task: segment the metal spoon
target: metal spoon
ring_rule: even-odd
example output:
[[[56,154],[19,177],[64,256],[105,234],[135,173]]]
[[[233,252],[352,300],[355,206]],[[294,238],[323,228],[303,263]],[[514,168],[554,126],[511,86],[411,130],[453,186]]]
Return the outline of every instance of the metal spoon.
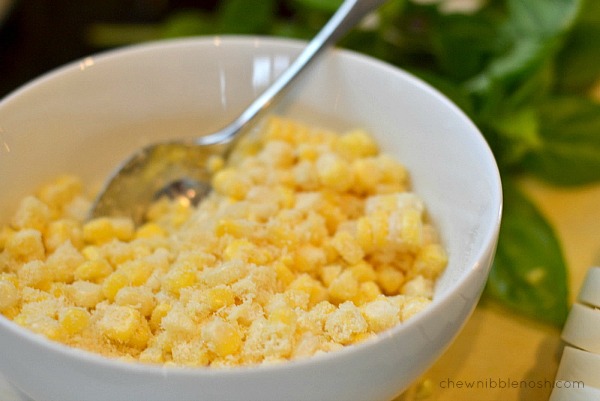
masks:
[[[332,17],[282,75],[235,120],[228,126],[217,132],[191,140],[182,140],[148,145],[132,155],[116,168],[94,202],[88,218],[94,218],[102,216],[126,216],[132,218],[137,225],[143,222],[145,213],[152,202],[161,196],[165,195],[195,204],[210,191],[210,176],[205,166],[208,157],[216,152],[226,153],[237,139],[261,116],[275,103],[281,93],[308,64],[326,48],[336,42],[367,14],[387,0],[345,0]]]

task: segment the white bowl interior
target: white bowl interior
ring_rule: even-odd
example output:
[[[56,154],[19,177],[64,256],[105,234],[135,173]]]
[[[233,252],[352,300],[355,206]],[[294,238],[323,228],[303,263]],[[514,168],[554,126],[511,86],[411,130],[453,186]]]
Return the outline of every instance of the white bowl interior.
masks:
[[[75,173],[90,183],[100,184],[116,164],[140,146],[156,140],[190,137],[210,133],[230,121],[281,72],[302,49],[303,43],[283,40],[236,38],[208,38],[199,40],[181,40],[141,46],[92,57],[58,70],[33,82],[0,102],[0,219],[4,222],[15,208],[18,200],[52,178],[64,172]],[[498,172],[491,152],[473,124],[453,105],[436,91],[407,74],[380,62],[353,53],[337,50],[328,54],[300,80],[276,112],[335,129],[362,127],[373,133],[383,150],[400,160],[409,169],[414,190],[425,199],[429,214],[439,229],[449,254],[449,265],[436,286],[433,308],[441,319],[416,318],[414,324],[429,330],[435,348],[403,379],[410,382],[438,356],[456,334],[475,305],[488,273],[500,219],[501,193]],[[459,304],[448,305],[452,296],[466,299]],[[8,324],[0,318],[0,332]],[[398,383],[389,394],[403,387]],[[401,336],[403,327],[394,332]]]

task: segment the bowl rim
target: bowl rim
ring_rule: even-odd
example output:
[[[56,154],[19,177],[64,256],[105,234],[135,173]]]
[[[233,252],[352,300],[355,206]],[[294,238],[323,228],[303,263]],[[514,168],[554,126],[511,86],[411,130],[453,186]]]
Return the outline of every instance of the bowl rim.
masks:
[[[485,267],[480,264],[486,254],[494,252],[499,231],[503,205],[501,178],[494,156],[487,142],[480,131],[466,114],[447,97],[438,90],[421,79],[396,66],[375,58],[352,50],[335,47],[331,50],[339,57],[349,58],[353,62],[368,64],[374,68],[398,75],[439,100],[473,130],[473,139],[485,154],[485,159],[491,161],[495,194],[492,207],[495,211],[495,218],[486,231],[482,233],[484,237],[481,248],[473,256],[475,264],[462,273],[453,287],[434,299],[428,308],[414,317],[363,342],[331,352],[315,355],[305,359],[291,360],[278,364],[258,364],[223,368],[172,366],[161,364],[146,364],[136,361],[124,361],[66,345],[62,343],[50,340],[43,336],[21,327],[16,323],[0,314],[0,327],[37,345],[52,353],[75,359],[79,362],[123,372],[159,375],[160,377],[173,376],[211,377],[216,375],[232,377],[265,372],[300,369],[323,360],[332,362],[353,353],[361,352],[386,338],[394,337],[409,327],[419,325],[429,314],[438,309],[451,297],[469,284],[470,279]],[[308,42],[303,40],[257,35],[207,35],[201,36],[160,40],[124,46],[91,54],[50,70],[15,89],[0,100],[0,109],[13,100],[48,81],[54,80],[73,73],[81,68],[81,64],[91,59],[95,63],[146,52],[153,52],[176,47],[234,45],[291,49],[300,52]],[[491,266],[483,272],[487,278]]]

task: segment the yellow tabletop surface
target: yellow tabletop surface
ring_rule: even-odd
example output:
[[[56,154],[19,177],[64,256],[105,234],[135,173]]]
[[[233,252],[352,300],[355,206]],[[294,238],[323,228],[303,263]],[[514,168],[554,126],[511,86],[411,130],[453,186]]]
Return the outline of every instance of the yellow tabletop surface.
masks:
[[[397,401],[410,401],[417,400],[434,401],[459,400],[464,401],[509,400],[548,400],[550,395],[564,344],[560,340],[560,329],[531,320],[506,310],[494,302],[482,299],[467,324],[452,345],[424,376],[403,394]],[[574,302],[589,267],[600,266],[600,185],[563,189],[546,185],[531,179],[522,180],[522,186],[553,226],[561,242],[568,269],[569,279],[570,302]],[[509,381],[528,382],[511,388]],[[472,382],[473,388],[465,387]]]

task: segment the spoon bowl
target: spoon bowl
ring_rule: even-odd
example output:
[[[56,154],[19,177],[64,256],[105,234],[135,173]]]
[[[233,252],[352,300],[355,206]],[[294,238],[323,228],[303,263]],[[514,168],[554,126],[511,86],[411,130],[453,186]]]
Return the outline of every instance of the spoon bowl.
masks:
[[[115,170],[97,197],[90,213],[90,218],[105,216],[122,216],[131,217],[136,224],[143,223],[145,212],[153,200],[162,195],[180,199],[185,202],[197,204],[210,188],[210,178],[206,168],[207,159],[215,150],[215,145],[227,144],[222,153],[226,154],[236,140],[251,127],[255,121],[274,106],[281,97],[282,93],[309,64],[324,50],[333,44],[371,11],[388,0],[345,0],[336,12],[296,59],[256,100],[230,124],[221,130],[193,141],[164,142],[146,146],[131,156]]]

